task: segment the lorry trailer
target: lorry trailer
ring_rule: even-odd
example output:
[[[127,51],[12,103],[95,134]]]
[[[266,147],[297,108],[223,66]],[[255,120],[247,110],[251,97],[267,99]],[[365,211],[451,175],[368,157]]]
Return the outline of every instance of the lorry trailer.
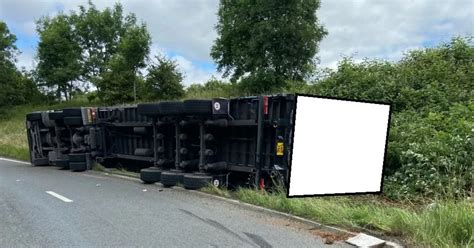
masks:
[[[296,96],[289,94],[270,95],[230,98],[200,99],[191,99],[180,101],[165,101],[122,106],[96,107],[81,107],[33,112],[26,115],[26,124],[31,164],[35,166],[50,165],[77,172],[91,170],[95,162],[109,168],[120,167],[140,173],[141,180],[145,183],[160,183],[167,187],[182,185],[188,189],[198,189],[209,184],[225,187],[239,185],[257,186],[262,188],[270,186],[277,181],[287,185],[291,156],[293,125],[295,112]]]

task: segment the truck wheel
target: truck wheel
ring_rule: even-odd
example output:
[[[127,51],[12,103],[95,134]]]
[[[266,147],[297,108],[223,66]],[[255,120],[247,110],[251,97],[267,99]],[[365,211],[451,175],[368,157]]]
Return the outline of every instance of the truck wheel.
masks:
[[[78,116],[82,116],[82,112],[81,108],[66,108],[62,110],[64,111],[63,112],[64,116],[69,117]]]
[[[163,115],[179,115],[183,113],[183,103],[179,101],[170,101],[166,102],[160,102],[158,105],[158,109],[160,114]]]
[[[55,160],[51,161],[52,164],[57,167],[63,168],[65,169],[69,167],[69,160],[59,159],[57,160]]]
[[[207,175],[191,174],[186,174],[183,179],[184,183],[184,188],[189,189],[199,189],[205,187],[211,183],[212,181],[212,176]]]
[[[85,162],[69,162],[69,166],[70,170],[74,172],[78,172],[87,170],[87,163]]]
[[[137,113],[142,115],[155,116],[160,114],[158,106],[159,106],[159,103],[145,103],[141,104],[138,104],[137,107]]]
[[[78,116],[73,116],[75,117],[64,117],[64,124],[68,126],[82,126],[83,124],[82,117]]]
[[[154,183],[159,182],[161,177],[162,171],[161,169],[154,167],[149,167],[151,168],[146,168],[141,170],[140,173],[140,179],[146,184],[150,184]]]
[[[49,116],[48,112],[42,112],[42,122],[45,127],[54,127],[55,122],[49,118]]]
[[[52,120],[60,120],[64,118],[63,112],[61,111],[56,111],[54,112],[49,112],[48,115],[49,119]]]
[[[33,166],[37,166],[48,165],[49,163],[49,161],[47,157],[45,158],[32,159],[31,163]]]
[[[176,185],[179,183],[183,183],[183,181],[184,173],[178,170],[172,170],[168,171],[165,171],[161,173],[161,183],[166,187],[171,187]]]
[[[185,100],[183,103],[184,109],[184,113],[188,114],[203,115],[208,115],[212,114],[212,101],[210,100]]]
[[[42,116],[41,112],[33,112],[31,113],[30,113],[26,115],[26,119],[29,121],[35,121],[42,120]]]
[[[86,154],[84,153],[74,153],[76,154],[71,154],[67,155],[69,156],[69,161],[72,162],[86,162]]]

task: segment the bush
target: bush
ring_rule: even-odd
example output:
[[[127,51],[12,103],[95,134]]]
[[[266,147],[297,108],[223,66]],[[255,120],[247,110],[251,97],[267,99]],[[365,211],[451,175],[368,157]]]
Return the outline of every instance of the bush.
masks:
[[[436,197],[442,196],[451,197],[465,196],[472,192],[473,168],[472,161],[472,138],[474,109],[472,104],[474,84],[474,47],[471,38],[456,38],[435,48],[411,51],[397,63],[374,60],[366,60],[357,64],[349,58],[343,59],[336,70],[329,73],[327,77],[310,85],[299,87],[309,93],[318,95],[387,102],[392,104],[393,113],[390,132],[388,152],[386,160],[387,186],[384,192],[391,197],[403,197],[417,195]]]
[[[169,100],[178,99],[183,97],[185,93],[183,87],[182,81],[184,76],[178,69],[178,65],[175,60],[169,59],[163,56],[156,56],[157,63],[151,64],[148,69],[148,75],[143,83],[141,96],[142,96],[144,100],[154,101],[159,100]]]
[[[393,156],[399,156],[399,165],[395,173],[387,179],[388,183],[396,186],[387,192],[390,197],[413,194],[434,197],[461,197],[466,196],[472,191],[474,168],[472,164],[472,150],[474,143],[473,135],[474,123],[471,117],[474,116],[474,101],[467,105],[456,104],[446,112],[428,112],[425,116],[412,112],[406,112],[398,115],[394,118],[393,127],[390,134],[389,151]]]
[[[204,84],[191,84],[186,90],[186,98],[198,98],[196,99],[202,98],[206,99],[218,97],[228,97],[226,98],[232,97],[241,96],[241,90],[237,83],[227,83],[219,80],[215,78],[212,78]]]

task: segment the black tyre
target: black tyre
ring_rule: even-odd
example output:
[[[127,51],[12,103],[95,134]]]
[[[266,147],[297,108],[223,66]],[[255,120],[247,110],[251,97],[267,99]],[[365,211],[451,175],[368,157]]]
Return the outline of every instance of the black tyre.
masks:
[[[42,116],[41,112],[31,112],[33,113],[29,113],[26,115],[26,119],[29,121],[37,121],[42,120]]]
[[[154,183],[159,182],[161,178],[162,170],[158,168],[154,167],[149,167],[151,168],[146,168],[141,170],[140,173],[140,179],[146,184],[150,184]]]
[[[75,154],[69,154],[69,161],[72,162],[84,162],[88,161],[86,159],[86,154],[84,153],[77,153]]]
[[[32,159],[31,164],[34,166],[39,166],[48,165],[49,163],[49,161],[47,157],[45,158]]]
[[[64,168],[68,168],[69,166],[69,160],[59,159],[61,160],[54,160],[50,162],[54,165],[54,166]]]
[[[73,116],[75,117],[64,117],[64,124],[68,126],[82,126],[83,124],[82,117],[78,116]]]
[[[61,111],[56,111],[54,112],[49,112],[48,115],[49,119],[52,120],[60,120],[64,118],[63,112]]]
[[[64,110],[63,108],[63,113],[65,117],[80,116],[82,116],[82,112],[81,108],[65,108]]]
[[[158,104],[158,108],[159,114],[164,115],[178,115],[183,114],[183,103],[179,101],[170,101],[166,102],[161,102]]]
[[[69,166],[70,170],[74,172],[78,172],[87,170],[87,163],[85,162],[69,162]]]
[[[49,118],[49,113],[47,112],[42,112],[42,122],[45,127],[54,127],[55,122]]]
[[[159,109],[159,103],[144,103],[142,104],[138,104],[137,106],[137,110],[138,114],[151,116],[155,116],[160,114]]]
[[[210,100],[187,100],[183,101],[184,113],[194,115],[208,115],[212,114],[212,101]]]
[[[199,189],[205,187],[211,183],[212,181],[212,176],[207,175],[193,174],[186,174],[185,176],[184,174],[183,180],[184,188],[189,189]]]
[[[176,170],[172,170],[168,171],[165,171],[161,173],[161,177],[160,180],[164,187],[171,187],[176,185],[179,183],[183,183],[183,181],[184,173],[180,171]]]

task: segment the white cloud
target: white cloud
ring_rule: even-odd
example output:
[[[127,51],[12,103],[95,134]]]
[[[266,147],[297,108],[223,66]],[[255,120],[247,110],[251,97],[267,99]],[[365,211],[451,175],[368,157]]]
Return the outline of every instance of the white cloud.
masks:
[[[465,35],[469,33],[474,33],[473,23],[474,7],[470,0],[447,1],[439,0],[420,0],[416,1],[404,0],[378,1],[374,0],[360,1],[337,0],[333,1],[323,1],[322,6],[318,13],[320,20],[328,29],[329,34],[321,43],[319,56],[321,60],[322,66],[334,67],[342,56],[352,56],[356,58],[380,58],[392,60],[398,60],[406,50],[416,48],[421,48],[425,42],[447,40],[456,35]]]
[[[182,56],[175,56],[171,58],[175,60],[179,66],[179,69],[183,72],[185,77],[183,81],[184,86],[188,86],[193,83],[203,83],[207,81],[213,76],[217,78],[217,79],[221,79],[221,76],[212,70],[205,70],[200,68],[195,65],[189,60],[185,58]]]
[[[399,59],[407,49],[418,48],[447,40],[455,35],[474,34],[474,7],[472,1],[468,0],[447,1],[443,0],[392,0],[388,1],[368,0],[322,0],[322,7],[317,13],[320,20],[329,31],[329,35],[321,42],[319,56],[322,67],[335,68],[342,56],[353,56],[357,61],[367,57],[394,60]],[[216,33],[213,27],[217,21],[218,0],[183,0],[179,1],[161,0],[148,1],[144,0],[123,0],[122,3],[126,13],[131,12],[135,13],[139,20],[146,22],[153,39],[152,51],[156,52],[156,48],[175,56],[186,75],[186,84],[193,82],[203,82],[215,72],[199,66],[204,63],[212,63],[209,53]],[[1,0],[0,5],[0,19],[5,20],[8,25],[14,25],[28,36],[34,31],[33,21],[45,14],[54,15],[61,7],[66,12],[77,9],[78,4],[87,5],[87,0],[54,1],[40,0]],[[101,9],[114,4],[113,0],[95,1],[96,6]],[[25,54],[20,60],[19,64],[26,64],[23,58],[28,59]]]
[[[169,57],[177,62],[178,66],[178,70],[184,75],[183,83],[186,87],[194,83],[202,83],[207,82],[210,78],[214,76],[215,78],[222,79],[221,75],[212,69],[201,68],[191,61],[183,56],[179,55],[174,55]],[[151,53],[149,58],[151,62],[156,63],[155,55],[166,55],[166,50],[160,46],[156,43],[153,43],[150,49]],[[146,74],[146,70],[144,68],[141,73]]]
[[[16,63],[18,68],[24,68],[28,70],[34,68],[36,64],[34,56],[34,50],[29,49],[27,50],[23,50],[17,57],[17,63]]]
[[[159,44],[159,46],[168,51],[172,51],[192,60],[210,61],[210,47],[217,34],[213,28],[217,20],[217,14],[218,0],[183,0],[179,1],[159,0],[150,1],[146,0],[129,0],[121,2],[126,13],[135,13],[139,20],[145,22],[153,38],[153,42]],[[77,5],[87,5],[87,0],[75,0],[64,2],[64,10],[77,10]],[[106,0],[108,1],[96,1],[94,4],[100,9],[113,5],[116,1]]]

